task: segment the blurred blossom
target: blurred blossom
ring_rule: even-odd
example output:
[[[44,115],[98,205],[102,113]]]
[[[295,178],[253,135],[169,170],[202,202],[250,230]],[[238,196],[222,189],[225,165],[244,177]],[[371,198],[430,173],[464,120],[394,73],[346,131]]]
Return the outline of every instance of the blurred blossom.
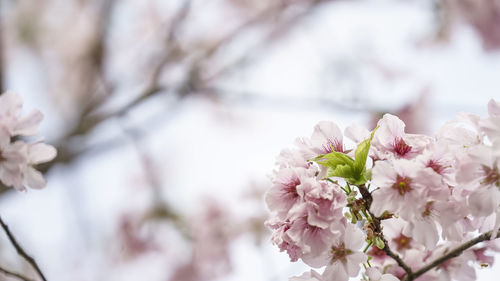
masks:
[[[463,22],[470,25],[477,33],[482,42],[483,48],[490,51],[497,50],[500,46],[500,1],[496,0],[438,0],[437,2],[440,8],[444,10],[440,12],[445,14],[445,21],[452,21],[451,23],[445,22],[442,24],[446,26],[453,25],[455,21]]]
[[[410,103],[405,105],[394,112],[384,112],[375,114],[372,116],[371,127],[376,127],[376,124],[381,117],[386,113],[392,113],[399,117],[405,124],[405,130],[409,133],[420,133],[420,134],[429,132],[429,123],[432,118],[432,114],[430,102],[431,97],[430,89],[427,87],[421,91],[416,100]]]
[[[346,266],[340,260],[356,261],[366,255],[343,234],[347,225],[332,227],[334,222],[348,223],[340,206],[349,198],[339,191],[339,182],[316,183],[315,178],[325,176],[326,170],[305,160],[334,151],[351,155],[350,142],[360,143],[371,134],[364,126],[348,126],[355,121],[372,130],[387,111],[376,136],[371,157],[404,162],[411,158],[419,168],[426,167],[426,183],[456,185],[455,166],[447,148],[459,150],[457,138],[475,146],[479,137],[468,127],[480,128],[492,143],[498,143],[498,103],[489,103],[490,118],[478,119],[465,115],[466,124],[450,123],[438,132],[443,142],[428,149],[428,139],[412,136],[435,129],[458,110],[476,110],[498,92],[499,58],[493,53],[473,48],[475,41],[459,23],[471,27],[488,51],[500,48],[499,2],[494,0],[364,1],[301,0],[143,0],[0,0],[0,92],[6,92],[0,96],[0,214],[51,280],[163,280],[182,281],[223,280],[287,280],[325,280],[314,270],[299,275],[300,265],[288,266],[290,257],[315,265],[328,263],[328,275],[355,276],[360,269]],[[394,218],[385,227],[391,228],[390,243],[420,263],[422,257],[404,248],[419,243],[435,246],[435,227],[422,219],[420,224],[401,223]],[[416,206],[398,204],[397,210],[421,208],[441,216],[446,238],[461,239],[464,229],[477,227],[482,222],[467,220],[455,201],[446,206],[451,212],[429,205]],[[366,251],[385,267],[375,267],[364,276],[371,281],[391,281],[405,273],[375,246]],[[459,263],[474,259],[489,265],[500,246],[493,241],[448,264],[450,276],[458,271],[470,274],[470,268]],[[471,169],[492,181],[496,168],[482,150],[456,156],[476,159],[461,170]],[[491,210],[492,185],[480,193],[465,185],[460,194],[472,194],[468,202],[479,215]],[[0,266],[14,268],[32,278],[32,271],[10,248],[2,247]],[[450,39],[448,45],[420,47],[415,44],[431,32]],[[312,124],[318,124],[310,137],[296,139],[294,149],[279,149],[298,135],[308,134]],[[497,213],[483,220],[485,225],[500,227]],[[425,184],[409,167],[403,171],[416,184]],[[279,168],[268,181],[264,175],[272,169],[274,155]],[[389,168],[378,180],[398,180]],[[413,160],[425,145],[430,152]],[[286,253],[270,250],[269,240]],[[320,252],[325,254],[320,263],[312,257]],[[266,204],[278,219],[269,219]],[[38,191],[19,193],[11,190],[42,189]],[[336,242],[329,253],[323,251],[332,241]],[[339,120],[340,126],[320,120]],[[465,172],[458,180],[469,182]],[[128,177],[142,173],[139,181]]]

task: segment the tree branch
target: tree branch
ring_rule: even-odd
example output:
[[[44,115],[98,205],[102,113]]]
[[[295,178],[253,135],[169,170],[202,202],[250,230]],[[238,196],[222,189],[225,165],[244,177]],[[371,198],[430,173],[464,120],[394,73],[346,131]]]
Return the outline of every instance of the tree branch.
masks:
[[[404,269],[407,275],[405,275],[412,279],[408,280],[413,280],[414,274],[411,269],[402,259],[398,254],[394,252],[390,249],[388,241],[384,237],[380,221],[380,218],[376,217],[370,210],[371,202],[372,204],[373,199],[371,194],[364,184],[357,187],[358,188],[362,196],[365,201],[365,206],[367,211],[371,217],[374,228],[375,235],[377,235],[384,243],[384,247],[382,250],[389,256],[395,260],[400,267]]]
[[[24,281],[33,281],[33,280],[26,277],[18,273],[13,272],[9,270],[5,269],[4,268],[0,266],[0,272],[7,276],[13,277]]]
[[[411,281],[417,278],[422,275],[428,271],[450,259],[460,256],[464,251],[477,244],[484,241],[489,240],[492,234],[492,231],[490,231],[477,236],[479,237],[474,238],[450,251],[446,254],[434,260],[414,273],[412,277],[409,276],[404,278],[403,281]],[[496,234],[496,238],[500,238],[500,231]]]
[[[397,262],[399,266],[403,268],[407,274],[401,281],[412,281],[424,274],[428,271],[450,259],[460,256],[464,251],[481,242],[488,240],[492,235],[492,231],[484,233],[475,238],[470,240],[450,251],[446,254],[434,260],[427,265],[414,272],[411,269],[397,254],[393,252],[388,245],[388,243],[383,234],[380,222],[380,219],[372,214],[369,209],[373,200],[371,194],[364,184],[358,187],[358,188],[365,202],[365,206],[373,221],[374,230],[376,235],[381,238],[385,245],[383,251]],[[495,238],[500,238],[500,231],[498,231]]]
[[[4,222],[0,216],[0,224],[3,229],[7,235],[7,236],[19,255],[25,259],[35,270],[42,279],[43,281],[47,281],[41,270],[35,260],[29,255],[25,252],[25,251],[19,244],[12,233],[10,231],[8,227]]]

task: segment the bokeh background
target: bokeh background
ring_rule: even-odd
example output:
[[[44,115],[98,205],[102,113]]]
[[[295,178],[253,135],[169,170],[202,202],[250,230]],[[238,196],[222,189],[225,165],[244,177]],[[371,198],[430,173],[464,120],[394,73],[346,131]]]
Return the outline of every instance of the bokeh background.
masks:
[[[331,120],[343,127],[356,123],[372,128],[382,112],[396,113],[407,122],[408,132],[432,134],[441,124],[463,111],[486,115],[486,105],[490,98],[500,99],[500,0],[122,0],[0,0],[0,89],[17,91],[25,100],[24,113],[38,107],[45,115],[41,133],[47,142],[56,146],[59,154],[53,162],[39,167],[47,177],[48,187],[21,193],[3,187],[0,196],[0,214],[28,252],[34,256],[49,280],[93,281],[98,280],[198,281],[207,280],[278,281],[303,272],[306,267],[299,263],[290,263],[288,257],[270,244],[268,231],[263,224],[268,214],[263,201],[263,194],[270,184],[268,177],[274,169],[274,160],[282,148],[291,147],[296,137],[309,136],[318,120]],[[1,233],[0,265],[36,278],[34,274]],[[478,270],[479,280],[493,280],[500,272],[500,266]],[[0,280],[13,280],[1,275]]]

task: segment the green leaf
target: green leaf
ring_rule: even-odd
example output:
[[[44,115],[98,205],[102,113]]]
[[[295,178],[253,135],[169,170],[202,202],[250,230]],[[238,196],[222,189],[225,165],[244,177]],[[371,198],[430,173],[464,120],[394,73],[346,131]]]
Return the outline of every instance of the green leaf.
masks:
[[[354,164],[354,160],[346,154],[334,151],[333,152],[323,155],[321,155],[313,159],[315,161],[319,164],[320,164],[326,167],[330,167],[334,168],[338,165],[346,165],[353,166]]]
[[[340,177],[345,178],[345,179],[354,177],[354,171],[352,166],[348,164],[340,164],[333,167],[328,167],[327,173],[327,177]]]
[[[358,175],[363,175],[361,174],[365,171],[366,163],[370,147],[374,134],[378,127],[372,131],[370,138],[367,139],[360,143],[357,147],[355,151],[355,160],[354,167]]]
[[[352,178],[354,175],[354,160],[345,154],[338,152],[334,151],[328,154],[319,156],[314,159],[317,163],[327,168],[327,177],[333,177]]]
[[[327,177],[340,177],[345,179],[349,184],[358,185],[364,184],[367,180],[371,178],[371,174],[370,171],[366,171],[366,163],[370,147],[371,141],[377,128],[375,128],[372,132],[370,137],[359,144],[355,151],[355,160],[343,153],[334,151],[325,155],[321,155],[311,160],[327,168]]]

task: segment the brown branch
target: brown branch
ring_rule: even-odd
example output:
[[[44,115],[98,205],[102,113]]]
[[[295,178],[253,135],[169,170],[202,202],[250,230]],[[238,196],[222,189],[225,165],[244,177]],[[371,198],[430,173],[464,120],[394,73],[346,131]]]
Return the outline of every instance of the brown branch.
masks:
[[[448,252],[444,255],[434,260],[427,265],[414,272],[412,276],[408,276],[403,279],[403,281],[411,281],[417,278],[422,275],[428,271],[450,259],[460,256],[464,251],[477,244],[484,241],[489,240],[492,234],[492,231],[488,231],[490,232],[484,233],[473,239],[472,239],[465,243]],[[496,234],[496,238],[500,238],[500,231]]]
[[[389,256],[396,261],[399,266],[404,269],[407,275],[405,275],[412,279],[408,280],[413,280],[414,273],[413,273],[411,268],[405,263],[399,255],[391,250],[388,242],[385,238],[383,234],[380,218],[376,217],[370,210],[371,202],[372,204],[373,199],[371,194],[364,184],[357,187],[358,188],[362,196],[365,201],[365,206],[367,211],[371,217],[374,228],[375,235],[377,235],[384,243],[384,247],[382,250]]]
[[[35,270],[42,279],[43,281],[47,281],[41,270],[35,260],[29,255],[24,250],[17,241],[13,234],[10,231],[8,227],[4,222],[0,216],[0,224],[3,229],[7,235],[7,236],[19,255],[25,259]]]
[[[373,200],[371,194],[364,184],[358,187],[358,188],[365,202],[365,206],[373,221],[374,230],[376,235],[381,238],[385,245],[383,251],[397,262],[399,266],[403,268],[407,274],[402,281],[412,281],[424,274],[428,271],[450,259],[460,256],[464,251],[479,243],[491,239],[492,231],[484,233],[473,239],[463,244],[448,252],[444,255],[434,260],[427,265],[414,272],[411,269],[399,256],[390,249],[388,242],[383,235],[382,228],[380,223],[381,219],[372,214],[369,209]],[[500,231],[498,231],[496,237],[496,238],[500,238]]]
[[[33,280],[26,277],[18,273],[10,271],[11,270],[4,269],[4,268],[0,266],[0,272],[7,276],[12,277],[25,281],[33,281]]]
[[[96,28],[96,34],[85,56],[85,61],[91,64],[85,73],[91,76],[80,79],[86,81],[83,92],[88,94],[93,93],[104,92],[100,95],[92,94],[90,98],[85,102],[75,121],[74,127],[64,134],[58,141],[54,142],[58,152],[56,158],[50,162],[41,164],[36,168],[44,174],[57,163],[70,163],[87,150],[76,150],[71,145],[72,140],[87,134],[100,124],[112,118],[122,116],[145,100],[165,91],[168,88],[160,84],[160,77],[165,67],[171,63],[180,61],[186,53],[177,41],[177,33],[187,21],[191,6],[190,0],[186,1],[173,19],[163,42],[165,50],[157,60],[146,80],[146,84],[137,97],[118,110],[98,114],[97,111],[111,96],[112,87],[107,87],[104,75],[104,58],[106,54],[105,41],[108,31],[106,27],[114,5],[115,0],[106,0],[102,5]],[[271,19],[293,4],[280,4],[251,18],[231,33],[221,39],[213,45],[201,52],[202,56],[190,64],[188,71],[190,77],[179,87],[168,87],[177,92],[180,98],[189,94],[206,88],[205,84],[210,82],[215,78],[233,68],[234,64],[226,65],[223,71],[207,79],[201,79],[202,64],[217,54],[216,52],[239,38],[244,31]],[[310,12],[314,6],[327,0],[313,0],[307,6],[306,11]],[[272,38],[271,34],[284,33],[283,31],[277,32],[278,26],[269,33],[268,40]],[[0,183],[0,194],[11,189]],[[303,17],[308,12],[304,12],[296,16],[297,20]],[[100,89],[98,79],[103,80],[102,85],[105,89]],[[285,26],[288,31],[292,25],[280,24],[279,26]],[[294,19],[287,19],[283,22],[289,23],[294,22]]]

